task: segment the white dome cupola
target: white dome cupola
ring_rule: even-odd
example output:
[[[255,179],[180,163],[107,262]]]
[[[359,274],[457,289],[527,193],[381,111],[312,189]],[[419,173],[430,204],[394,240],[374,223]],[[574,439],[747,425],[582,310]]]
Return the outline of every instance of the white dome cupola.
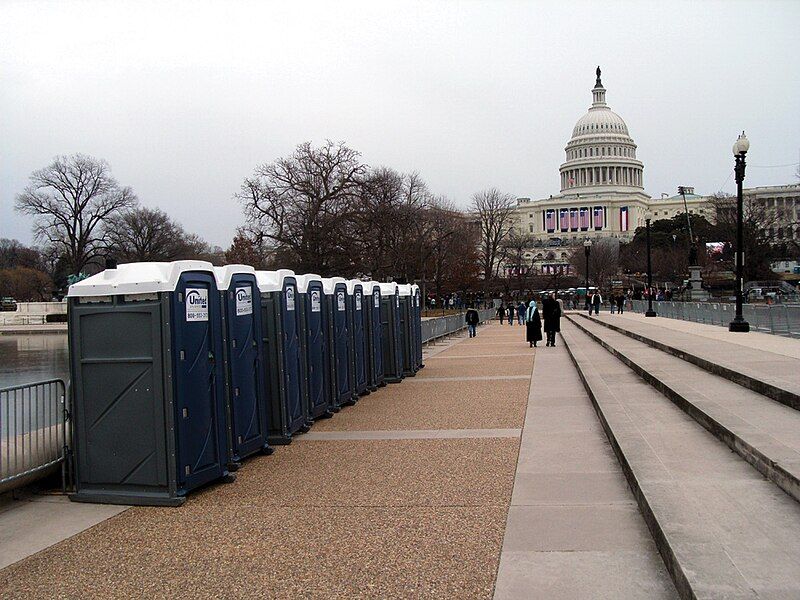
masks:
[[[606,89],[602,86],[600,69],[598,65],[596,82],[592,92],[593,102],[587,113],[578,120],[572,132],[572,136],[565,149],[567,161],[560,166],[561,188],[562,193],[595,193],[611,191],[641,191],[643,187],[643,164],[636,159],[636,145],[629,135],[627,125],[621,117],[612,111],[606,102]]]

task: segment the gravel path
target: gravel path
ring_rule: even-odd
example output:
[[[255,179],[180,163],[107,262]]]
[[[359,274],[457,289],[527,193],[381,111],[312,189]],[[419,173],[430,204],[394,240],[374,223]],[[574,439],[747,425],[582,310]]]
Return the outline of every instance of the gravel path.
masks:
[[[134,508],[0,571],[0,598],[128,598],[133,597],[270,598],[492,598],[520,441],[515,437],[477,438],[342,440],[305,440],[301,437],[271,456],[247,460],[233,484],[214,485],[191,495],[182,508]],[[315,431],[520,428],[524,418],[529,384],[527,380],[457,381],[393,384],[360,400],[358,404],[315,426]],[[501,328],[495,324],[482,327],[476,340],[461,339],[439,356],[496,355],[492,358],[429,361],[418,378],[532,373],[533,356],[502,357],[503,352],[527,352],[520,328]]]

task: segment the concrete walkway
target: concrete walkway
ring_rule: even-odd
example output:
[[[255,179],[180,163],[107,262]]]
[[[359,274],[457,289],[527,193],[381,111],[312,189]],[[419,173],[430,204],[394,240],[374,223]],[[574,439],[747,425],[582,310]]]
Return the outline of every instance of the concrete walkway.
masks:
[[[673,598],[677,595],[581,382],[563,346],[559,344],[554,348],[539,348],[531,381],[531,387],[495,593],[495,600],[606,598],[610,599]]]
[[[522,327],[481,326],[477,339],[460,338],[456,343],[440,343],[427,350],[426,367],[413,378],[381,389],[327,420],[316,423],[310,435],[298,437],[291,445],[278,448],[272,456],[247,459],[234,483],[213,485],[192,494],[180,508],[134,507],[0,571],[0,598],[68,597],[433,598],[492,598],[528,397],[534,354],[522,340]]]

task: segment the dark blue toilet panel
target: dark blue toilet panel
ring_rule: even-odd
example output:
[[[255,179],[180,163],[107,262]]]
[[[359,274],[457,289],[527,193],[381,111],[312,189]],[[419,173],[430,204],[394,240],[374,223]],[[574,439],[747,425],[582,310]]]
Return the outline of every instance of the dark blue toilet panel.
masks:
[[[308,377],[308,387],[312,412],[317,412],[328,403],[326,383],[326,370],[325,355],[327,348],[325,332],[324,307],[324,296],[321,282],[311,282],[306,295],[306,323],[308,340],[307,345]]]
[[[233,274],[229,289],[225,294],[227,306],[227,328],[230,387],[229,391],[231,418],[231,429],[234,458],[244,457],[260,449],[265,443],[264,425],[265,421],[264,408],[260,400],[260,358],[256,334],[257,324],[260,320],[260,297],[254,276],[249,274]]]
[[[349,332],[347,326],[347,296],[345,284],[340,284],[334,292],[333,318],[335,361],[335,388],[339,402],[349,400],[352,391],[350,386],[349,367]]]
[[[381,297],[380,290],[375,288],[372,294],[371,306],[372,316],[372,326],[371,330],[373,351],[375,370],[377,379],[381,378],[383,374],[383,362],[382,341],[383,337],[382,333],[380,305],[381,305]]]
[[[301,360],[299,334],[300,328],[299,321],[299,308],[297,304],[297,289],[294,280],[287,280],[284,286],[281,310],[283,333],[284,371],[288,430],[293,433],[306,422],[302,404]]]
[[[174,371],[175,418],[177,438],[177,450],[178,488],[191,489],[220,476],[225,459],[223,392],[224,381],[220,339],[220,307],[213,274],[199,272],[187,272],[182,274],[172,299],[172,309],[174,325],[173,353]]]
[[[364,310],[369,308],[364,304],[362,289],[359,287],[355,287],[353,295],[353,317],[352,317],[355,370],[355,383],[357,390],[363,390],[367,383],[367,373],[365,357],[364,318]]]

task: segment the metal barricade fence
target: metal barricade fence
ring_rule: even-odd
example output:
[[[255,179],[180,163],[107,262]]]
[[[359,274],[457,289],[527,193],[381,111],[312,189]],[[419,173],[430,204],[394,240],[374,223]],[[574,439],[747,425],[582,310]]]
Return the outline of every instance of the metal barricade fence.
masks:
[[[458,314],[423,320],[421,324],[421,337],[423,344],[453,333],[466,328],[465,313]],[[485,309],[483,310],[478,310],[479,320],[481,323],[492,318],[495,313],[495,309]]]
[[[67,432],[68,408],[65,382],[59,378],[45,381],[0,389],[0,492],[15,488],[44,475],[66,459],[68,441]],[[62,471],[62,486],[66,484]]]
[[[758,305],[746,304],[742,308],[743,317],[750,324],[751,330],[771,334],[800,339],[800,305],[791,304]],[[726,327],[733,320],[735,313],[735,305],[730,303],[712,302],[693,302],[653,301],[653,308],[659,316]],[[647,310],[648,302],[643,300],[631,300],[632,312],[643,313]]]

